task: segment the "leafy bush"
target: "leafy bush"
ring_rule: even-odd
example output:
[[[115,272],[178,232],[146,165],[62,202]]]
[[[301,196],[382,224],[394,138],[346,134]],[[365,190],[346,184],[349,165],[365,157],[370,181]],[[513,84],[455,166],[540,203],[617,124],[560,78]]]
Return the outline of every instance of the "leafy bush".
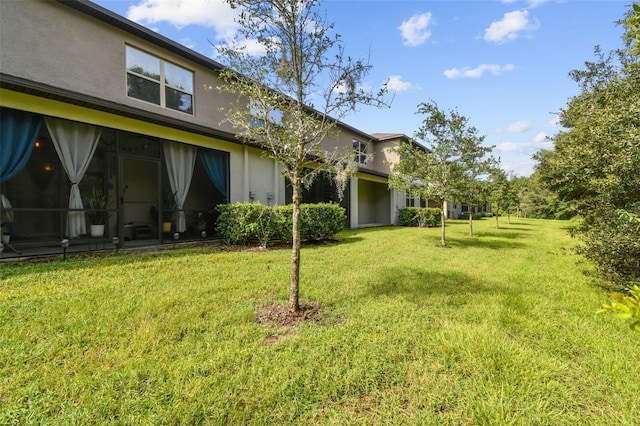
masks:
[[[304,240],[320,240],[333,238],[335,234],[343,230],[346,217],[345,209],[336,204],[326,203],[320,203],[316,204],[301,204],[301,238]],[[278,206],[274,208],[286,219],[279,233],[279,239],[283,241],[290,242],[292,238],[291,234],[292,230],[292,205]]]
[[[398,213],[400,226],[425,227],[434,227],[439,225],[441,218],[441,210],[438,208],[405,207],[399,209]]]
[[[473,216],[473,220],[477,220],[481,219],[486,216],[482,213],[474,213]],[[464,213],[460,215],[459,215],[458,219],[464,220],[468,220],[469,219],[469,215],[468,213]]]
[[[586,218],[579,231],[584,244],[578,248],[578,252],[596,263],[598,269],[619,289],[627,288],[631,283],[640,283],[640,230],[638,224],[621,215],[613,209],[602,209]]]
[[[274,211],[273,209],[260,203],[234,203],[232,204],[220,204],[217,208],[220,213],[216,226],[216,232],[230,243],[239,244],[245,244],[250,240],[259,240],[263,246],[278,233],[278,225],[281,219]]]
[[[292,242],[292,212],[293,208],[291,205],[270,207],[257,203],[234,203],[217,206],[220,213],[216,226],[217,233],[230,243],[237,244],[246,244],[252,240],[258,240],[264,248],[270,240],[279,240],[285,242]],[[301,239],[306,240],[318,240],[334,238],[335,234],[344,229],[345,215],[345,209],[335,204],[323,203],[319,204],[301,204]]]

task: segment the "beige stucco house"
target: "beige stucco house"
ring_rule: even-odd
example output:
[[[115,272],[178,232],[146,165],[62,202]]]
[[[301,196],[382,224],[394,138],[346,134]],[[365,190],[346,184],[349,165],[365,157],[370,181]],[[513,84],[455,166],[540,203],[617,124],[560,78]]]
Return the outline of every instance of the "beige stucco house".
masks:
[[[216,204],[231,202],[256,202],[285,205],[290,195],[277,163],[262,157],[260,149],[237,140],[229,127],[224,126],[220,106],[230,102],[228,96],[205,89],[216,85],[221,64],[86,0],[0,1],[0,101],[2,124],[0,147],[0,212],[5,250],[1,257],[49,252],[66,238],[70,249],[110,248],[115,236],[121,245],[159,244],[177,234],[180,239],[196,239],[213,234]],[[388,161],[393,161],[392,146],[408,138],[401,134],[368,134],[343,123],[334,143],[373,155],[351,180],[343,201],[337,200],[329,182],[320,180],[304,194],[304,202],[337,201],[347,209],[349,227],[396,224],[397,209],[413,201],[387,188]],[[96,221],[104,224],[105,232],[92,237],[90,228]],[[101,205],[92,200],[94,194],[108,198],[108,204]],[[171,221],[171,230],[162,228],[165,221]]]

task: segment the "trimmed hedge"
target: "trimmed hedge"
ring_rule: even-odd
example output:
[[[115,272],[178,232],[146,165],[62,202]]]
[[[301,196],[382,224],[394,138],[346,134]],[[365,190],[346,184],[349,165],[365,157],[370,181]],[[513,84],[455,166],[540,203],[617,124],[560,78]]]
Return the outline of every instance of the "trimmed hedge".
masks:
[[[437,208],[406,207],[405,207],[398,209],[399,222],[401,226],[422,227],[434,227],[440,225],[441,215],[441,209]]]
[[[479,220],[485,217],[485,214],[481,213],[474,213],[473,216],[473,220]],[[468,213],[464,213],[459,215],[458,219],[463,220],[469,220],[469,215]]]
[[[263,247],[271,240],[279,240],[285,242],[292,242],[292,205],[270,207],[259,203],[235,203],[218,205],[217,209],[220,213],[216,226],[216,232],[231,244],[246,244],[252,240],[258,240]],[[345,209],[336,204],[321,203],[317,204],[301,204],[301,239],[306,240],[319,240],[333,238],[336,234],[344,229],[345,215]]]

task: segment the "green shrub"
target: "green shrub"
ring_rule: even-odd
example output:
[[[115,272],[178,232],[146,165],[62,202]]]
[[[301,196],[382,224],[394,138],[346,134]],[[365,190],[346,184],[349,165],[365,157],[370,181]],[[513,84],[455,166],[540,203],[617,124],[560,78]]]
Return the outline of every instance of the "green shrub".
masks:
[[[220,215],[216,223],[216,230],[218,234],[227,240],[227,242],[235,244],[245,244],[250,240],[259,240],[261,245],[265,246],[269,240],[277,236],[278,224],[281,220],[278,214],[271,208],[260,203],[235,203],[231,204],[222,204],[217,207]]]
[[[230,243],[235,244],[246,244],[252,240],[258,240],[262,246],[266,246],[269,240],[292,241],[292,205],[270,207],[257,203],[234,203],[217,206],[220,213],[216,226],[217,233]],[[334,238],[335,234],[344,229],[345,215],[345,209],[336,204],[320,203],[322,204],[301,204],[301,239],[306,240],[318,240]]]
[[[346,218],[345,209],[336,204],[324,203],[318,204],[306,204],[301,207],[303,228],[302,233],[304,239],[315,240],[331,239],[339,232],[343,230]]]
[[[578,252],[594,262],[601,273],[612,282],[615,288],[624,289],[632,283],[640,283],[640,231],[638,224],[621,215],[615,210],[611,208],[603,208],[593,212],[582,223],[579,229],[579,234],[583,243],[577,248]]]
[[[400,226],[436,227],[440,223],[441,217],[441,210],[438,208],[405,207],[404,207],[399,209],[398,213]]]
[[[481,213],[474,213],[473,216],[473,220],[479,220],[483,218],[485,214]],[[464,213],[459,215],[458,219],[464,220],[468,220],[469,219],[469,215],[468,213]]]

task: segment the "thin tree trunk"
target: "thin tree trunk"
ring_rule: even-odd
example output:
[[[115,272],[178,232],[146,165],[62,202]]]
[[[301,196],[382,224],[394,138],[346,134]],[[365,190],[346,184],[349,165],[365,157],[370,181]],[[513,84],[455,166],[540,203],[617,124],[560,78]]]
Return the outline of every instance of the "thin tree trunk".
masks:
[[[473,214],[471,211],[469,214],[469,228],[470,236],[473,237]]]
[[[499,205],[497,205],[496,208],[495,216],[496,218],[496,229],[499,229]]]
[[[441,239],[440,246],[442,247],[446,247],[445,228],[446,200],[443,200],[441,204],[442,208],[441,217]]]
[[[289,300],[289,312],[294,313],[299,312],[300,308],[299,303],[299,297],[300,257],[300,248],[301,244],[300,237],[300,206],[301,202],[300,198],[301,192],[299,176],[296,172],[292,181],[293,196],[292,197],[293,210],[292,215],[292,241],[291,264]]]

